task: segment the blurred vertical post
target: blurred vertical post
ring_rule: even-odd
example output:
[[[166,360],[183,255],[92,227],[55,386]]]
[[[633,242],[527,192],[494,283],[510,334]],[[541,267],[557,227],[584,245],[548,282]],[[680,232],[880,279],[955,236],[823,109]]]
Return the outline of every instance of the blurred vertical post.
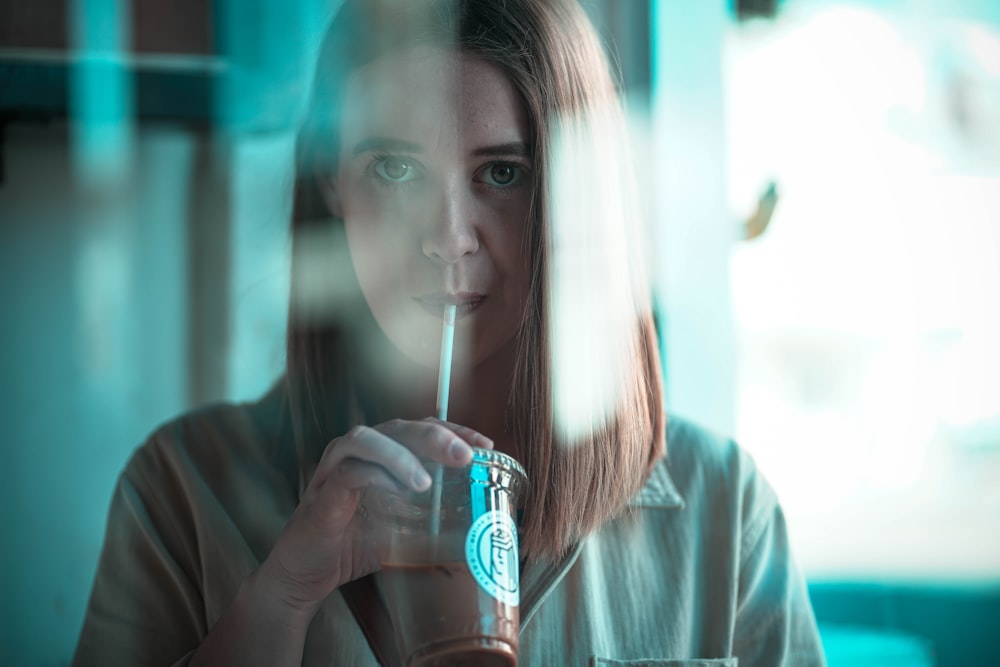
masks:
[[[69,32],[74,53],[70,75],[69,111],[72,122],[72,143],[75,174],[85,188],[112,188],[123,182],[131,167],[133,136],[133,114],[132,75],[127,57],[129,40],[127,32],[129,14],[126,0],[72,0]]]
[[[71,650],[86,601],[86,591],[97,556],[96,536],[105,516],[107,495],[110,491],[126,450],[149,425],[141,390],[144,380],[138,363],[141,326],[132,313],[137,301],[147,296],[137,259],[136,132],[129,6],[128,0],[74,0],[66,4],[70,53],[68,68],[69,183],[61,184],[55,168],[49,195],[55,200],[67,194],[67,201],[50,203],[41,210],[66,211],[68,237],[62,247],[72,260],[72,267],[55,267],[52,273],[38,279],[57,283],[44,289],[60,294],[60,283],[66,285],[73,314],[66,318],[67,330],[40,330],[38,348],[45,355],[67,344],[70,364],[63,368],[59,382],[44,388],[50,411],[62,423],[47,429],[43,447],[55,456],[38,457],[36,449],[27,450],[20,470],[40,470],[52,490],[46,498],[28,503],[35,521],[49,526],[44,539],[24,553],[32,567],[32,588],[18,605],[26,619],[32,649],[58,652],[60,662]],[[48,600],[65,599],[66,611],[53,610]],[[60,243],[42,242],[46,252],[59,252]],[[50,222],[50,229],[59,229],[60,222]],[[96,496],[100,501],[78,502]],[[38,476],[25,471],[28,480]]]
[[[68,16],[72,53],[69,80],[70,153],[74,187],[72,201],[75,260],[74,283],[78,337],[77,356],[86,390],[82,394],[82,414],[100,414],[102,401],[110,403],[134,386],[130,360],[134,349],[134,323],[127,312],[133,296],[134,267],[131,261],[135,239],[133,178],[134,126],[133,76],[129,55],[129,11],[127,0],[73,0]]]
[[[213,191],[209,207],[196,211],[191,224],[191,394],[193,404],[222,399],[243,400],[259,396],[284,368],[284,329],[289,286],[291,189],[296,133],[310,84],[311,69],[318,43],[336,2],[329,0],[220,0],[214,4],[215,36],[219,54],[227,65],[215,86],[213,104],[213,139],[210,153],[199,166]]]
[[[668,409],[726,434],[734,431],[735,335],[731,305],[730,258],[735,226],[727,204],[728,198],[722,67],[722,50],[729,9],[726,0],[654,0],[652,21],[653,85],[654,166],[660,167],[650,177],[655,190],[656,256],[654,267],[661,320]]]

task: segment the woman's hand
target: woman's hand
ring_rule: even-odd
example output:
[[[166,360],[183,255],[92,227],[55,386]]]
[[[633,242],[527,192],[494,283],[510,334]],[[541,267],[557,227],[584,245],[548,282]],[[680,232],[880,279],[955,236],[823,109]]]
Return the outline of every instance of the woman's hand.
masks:
[[[296,509],[266,560],[254,576],[292,610],[310,619],[324,599],[338,586],[378,569],[378,559],[374,540],[363,532],[358,510],[363,490],[370,485],[393,491],[402,489],[427,490],[432,480],[419,458],[451,466],[465,465],[472,460],[471,446],[493,448],[493,441],[470,428],[431,418],[418,421],[394,420],[371,427],[359,426],[329,443]]]

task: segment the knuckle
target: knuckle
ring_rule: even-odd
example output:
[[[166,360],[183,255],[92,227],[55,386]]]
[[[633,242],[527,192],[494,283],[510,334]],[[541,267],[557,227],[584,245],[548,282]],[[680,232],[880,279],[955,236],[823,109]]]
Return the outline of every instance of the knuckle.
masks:
[[[436,436],[439,435],[446,430],[443,425],[435,420],[426,420],[422,426],[422,430],[427,434]]]

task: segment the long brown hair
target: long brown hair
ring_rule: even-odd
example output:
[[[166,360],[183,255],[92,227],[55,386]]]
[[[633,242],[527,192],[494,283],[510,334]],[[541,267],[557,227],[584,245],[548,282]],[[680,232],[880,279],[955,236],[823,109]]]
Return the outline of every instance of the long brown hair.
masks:
[[[535,185],[525,246],[530,254],[530,298],[518,336],[515,374],[508,414],[529,479],[522,530],[522,554],[528,558],[557,557],[576,541],[621,511],[665,450],[665,424],[657,343],[635,222],[637,217],[621,104],[599,40],[576,0],[347,0],[327,33],[319,57],[310,112],[301,134],[293,220],[295,267],[319,237],[341,256],[324,262],[324,267],[350,267],[339,221],[331,220],[314,183],[315,171],[333,173],[336,167],[338,98],[346,77],[358,67],[396,49],[427,42],[446,45],[495,64],[506,73],[522,97],[531,122]],[[328,307],[310,296],[308,271],[295,270],[288,336],[288,387],[301,465],[314,462],[325,442],[370,416],[358,400],[355,338],[378,330],[359,297]],[[340,294],[358,294],[351,269],[323,277],[344,287]]]

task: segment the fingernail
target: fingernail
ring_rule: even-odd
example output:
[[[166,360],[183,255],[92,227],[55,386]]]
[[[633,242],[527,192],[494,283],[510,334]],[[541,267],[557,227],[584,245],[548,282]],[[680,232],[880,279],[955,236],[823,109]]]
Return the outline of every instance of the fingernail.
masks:
[[[464,461],[470,459],[472,455],[471,448],[465,443],[459,440],[455,440],[449,445],[448,454],[452,459],[459,461]]]
[[[411,480],[411,484],[415,490],[420,491],[424,490],[431,485],[431,480],[429,475],[422,469],[414,472]]]

